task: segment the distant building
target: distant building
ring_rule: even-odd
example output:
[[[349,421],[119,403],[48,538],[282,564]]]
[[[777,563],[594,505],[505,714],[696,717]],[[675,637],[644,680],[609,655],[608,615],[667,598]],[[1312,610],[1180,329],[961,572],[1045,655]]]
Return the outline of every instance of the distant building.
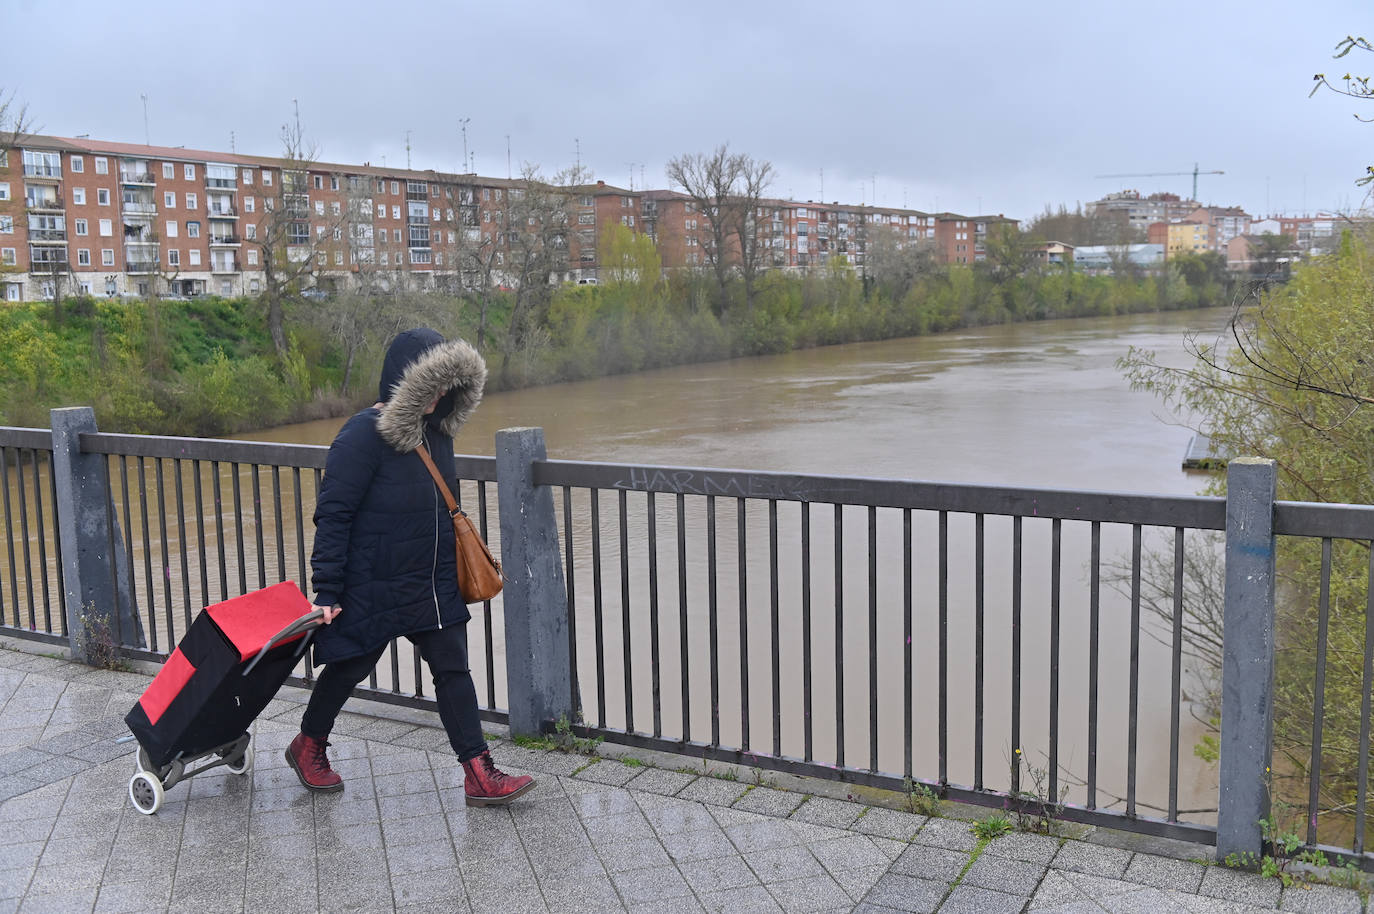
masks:
[[[1057,241],[1050,241],[1045,243],[1031,246],[1029,250],[1030,257],[1036,262],[1043,265],[1062,265],[1074,262],[1076,249],[1073,245]]]
[[[1207,226],[1206,251],[1225,253],[1231,239],[1249,232],[1252,217],[1239,207],[1218,207],[1210,206],[1196,208],[1182,220]]]
[[[1085,204],[1084,209],[1088,215],[1104,215],[1124,212],[1129,226],[1137,228],[1143,233],[1150,224],[1156,222],[1169,222],[1181,220],[1200,206],[1196,201],[1180,199],[1177,195],[1169,193],[1157,193],[1142,197],[1137,190],[1124,190],[1116,193],[1109,194],[1098,200]]]
[[[1113,269],[1114,263],[1123,260],[1135,266],[1145,268],[1158,267],[1164,260],[1164,248],[1163,244],[1135,243],[1124,245],[1102,245],[1080,246],[1073,249],[1073,261],[1075,268],[1093,272],[1108,272]]]

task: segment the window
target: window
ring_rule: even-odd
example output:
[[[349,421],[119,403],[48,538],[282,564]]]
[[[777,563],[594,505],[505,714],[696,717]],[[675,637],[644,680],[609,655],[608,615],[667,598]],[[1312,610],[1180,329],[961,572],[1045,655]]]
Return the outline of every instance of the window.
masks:
[[[103,188],[97,188],[97,205],[106,206],[110,205],[110,193],[109,189]]]
[[[84,156],[72,155],[69,159],[69,166],[72,173],[84,173]]]
[[[342,265],[343,261],[343,252],[340,250],[336,250],[334,253],[334,261],[335,265]]]
[[[102,266],[114,266],[114,253],[113,249],[102,249],[101,254]]]
[[[341,205],[339,201],[331,201],[331,215],[338,217],[341,213]]]
[[[434,208],[432,211],[432,216],[433,220],[437,222],[441,219],[441,212],[439,208]]]
[[[185,196],[186,204],[186,209],[191,210],[196,210],[198,200],[197,198],[197,194],[188,192]]]
[[[249,266],[256,266],[258,263],[258,250],[247,250],[246,261]]]
[[[164,208],[175,208],[176,204],[176,196],[175,192],[164,192]]]
[[[309,243],[309,227],[308,223],[298,222],[291,222],[288,226],[288,244],[293,245],[304,245]]]
[[[0,182],[0,201],[8,201],[10,198],[10,186],[8,182]]]
[[[74,219],[74,224],[75,234],[78,236],[88,236],[88,221],[83,218]],[[4,230],[2,226],[0,226],[0,230]]]
[[[579,215],[578,220],[579,224],[595,224],[595,213],[583,213]]]
[[[330,175],[330,189],[337,192],[340,188],[338,175]]]
[[[91,266],[91,261],[89,249],[78,249],[77,254],[77,262],[79,266]]]
[[[332,229],[332,239],[335,241],[342,241],[342,228],[337,226]]]
[[[201,224],[197,221],[188,221],[187,226],[187,238],[196,238],[200,237],[200,232]]]
[[[499,203],[502,199],[502,191],[499,187],[495,191],[495,200]]]
[[[312,175],[313,179],[313,184],[315,189],[319,190],[323,190],[323,175]]]
[[[195,165],[191,163],[186,163],[184,166],[184,176],[186,180],[191,181],[195,180],[196,174],[195,169]]]
[[[0,265],[16,265],[16,250],[13,248],[0,248]]]
[[[253,181],[253,173],[252,169],[244,168],[246,169],[242,169],[242,183],[245,185],[252,185]]]
[[[103,237],[112,237],[113,233],[112,228],[112,219],[99,219],[99,234]]]
[[[173,163],[169,162],[163,162],[162,169],[163,178],[167,180],[173,180],[175,177],[175,167]]]
[[[105,157],[95,157],[94,161],[95,165],[95,174],[102,175],[108,174],[108,159]]]
[[[256,201],[254,196],[249,195],[244,197],[244,209],[246,213],[251,213],[255,212]]]
[[[245,238],[248,240],[252,240],[256,239],[256,224],[250,223],[244,226],[245,232]]]
[[[490,201],[490,188],[482,188],[482,197],[483,201]]]
[[[86,202],[85,189],[80,187],[74,187],[72,190],[74,205],[85,205]]]
[[[375,189],[376,193],[380,194],[385,193],[385,181],[381,179],[375,179]]]
[[[192,249],[188,251],[189,266],[197,266],[201,265],[201,251],[197,249]]]
[[[166,226],[166,236],[169,238],[174,238],[178,237],[178,223],[174,220],[167,220],[165,224]]]
[[[483,211],[483,222],[489,223],[491,220],[491,215],[490,211]]]
[[[323,239],[325,231],[325,226],[315,226],[317,240],[318,239]]]
[[[385,218],[386,214],[386,206],[383,204],[377,204],[377,218]]]
[[[391,194],[395,195],[399,193],[399,182],[394,180],[390,181],[390,188]]]
[[[389,254],[386,252],[382,252],[381,255],[380,262],[382,266],[389,266]]]
[[[0,233],[9,234],[13,234],[13,216],[0,215]]]
[[[170,267],[180,267],[180,252],[176,249],[169,249],[167,252],[167,262]]]
[[[271,171],[263,170],[261,174],[262,182],[263,186],[272,186],[273,180]]]
[[[324,201],[320,200],[316,200],[314,204],[315,211],[318,216],[324,216],[325,210]]]
[[[401,218],[400,209],[399,205],[392,205],[392,218],[398,220]]]

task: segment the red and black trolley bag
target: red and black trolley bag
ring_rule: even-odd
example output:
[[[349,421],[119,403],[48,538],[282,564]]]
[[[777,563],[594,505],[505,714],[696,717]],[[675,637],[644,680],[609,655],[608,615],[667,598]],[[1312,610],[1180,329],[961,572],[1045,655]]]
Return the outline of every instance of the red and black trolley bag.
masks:
[[[303,623],[314,608],[294,582],[288,581],[207,607],[193,622],[186,634],[125,719],[153,766],[161,768],[177,758],[195,758],[234,740],[248,728],[278,691],[299,658],[304,628],[289,632],[294,623]],[[282,638],[268,647],[276,635]]]

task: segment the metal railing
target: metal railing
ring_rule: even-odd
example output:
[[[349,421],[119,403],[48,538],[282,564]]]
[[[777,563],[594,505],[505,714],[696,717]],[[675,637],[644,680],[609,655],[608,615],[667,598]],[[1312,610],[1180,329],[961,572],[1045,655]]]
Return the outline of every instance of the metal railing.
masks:
[[[546,460],[541,452],[514,459],[502,448],[496,458],[457,457],[458,496],[513,575],[505,593],[473,616],[482,642],[471,658],[483,716],[525,727],[532,679],[543,727],[565,712],[580,733],[701,758],[906,791],[923,786],[953,799],[986,805],[1047,808],[1062,819],[1228,846],[1233,824],[1258,848],[1258,819],[1226,798],[1254,787],[1269,765],[1270,746],[1250,745],[1241,765],[1228,745],[1248,732],[1222,704],[1220,768],[1204,765],[1192,752],[1217,725],[1202,721],[1206,685],[1274,710],[1262,644],[1253,657],[1233,635],[1269,631],[1269,654],[1297,651],[1311,734],[1274,751],[1276,780],[1307,826],[1306,845],[1370,866],[1365,847],[1372,683],[1374,679],[1373,508],[1276,502],[1269,498],[1234,476],[1230,498],[1172,497]],[[328,450],[322,447],[97,433],[92,427],[78,434],[81,458],[104,460],[110,518],[105,583],[118,607],[115,637],[128,657],[166,657],[200,607],[286,578],[307,584],[312,510]],[[7,479],[0,588],[4,632],[59,643],[70,637],[63,593],[55,429],[0,429],[0,467]],[[1224,674],[1194,661],[1201,617],[1213,616],[1222,639],[1220,598],[1184,586],[1197,558],[1246,577],[1225,587],[1226,655],[1249,657]],[[1278,549],[1282,568],[1298,567],[1292,549],[1315,551],[1320,573],[1281,598],[1315,623],[1274,641],[1274,593],[1254,589]],[[431,707],[422,661],[403,642],[392,646],[363,692],[382,701]],[[550,501],[546,535],[525,537],[526,502],[537,495]],[[1248,499],[1273,525],[1268,533],[1231,518]],[[1339,714],[1360,732],[1350,747],[1323,728]],[[1327,701],[1355,690],[1359,711]],[[1362,641],[1343,642],[1353,617]],[[530,581],[512,570],[542,567]]]

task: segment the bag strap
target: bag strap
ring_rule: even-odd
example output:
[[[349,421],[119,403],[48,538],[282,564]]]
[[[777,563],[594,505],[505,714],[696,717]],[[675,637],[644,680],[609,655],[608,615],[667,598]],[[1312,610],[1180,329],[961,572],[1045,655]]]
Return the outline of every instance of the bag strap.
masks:
[[[452,493],[436,466],[425,445],[421,444],[417,447],[417,452],[424,463],[439,490],[442,494],[447,505],[451,519],[461,512]]]

